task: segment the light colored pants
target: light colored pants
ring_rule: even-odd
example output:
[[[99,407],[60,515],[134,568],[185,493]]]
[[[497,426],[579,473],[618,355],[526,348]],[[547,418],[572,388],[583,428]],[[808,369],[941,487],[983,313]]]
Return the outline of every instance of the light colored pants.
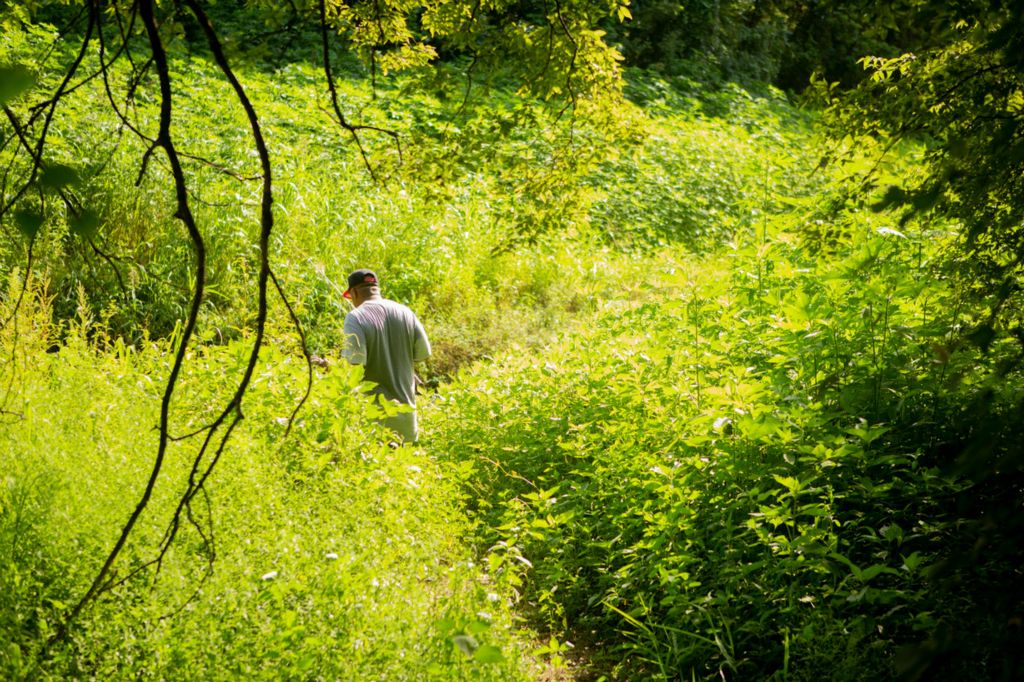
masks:
[[[380,422],[402,438],[403,442],[410,443],[415,443],[418,438],[418,424],[416,411],[400,413],[390,417],[383,418]]]

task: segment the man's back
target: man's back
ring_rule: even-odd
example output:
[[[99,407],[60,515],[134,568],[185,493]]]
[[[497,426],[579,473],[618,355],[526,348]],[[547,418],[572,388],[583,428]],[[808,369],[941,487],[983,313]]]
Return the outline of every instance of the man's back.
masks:
[[[413,312],[402,304],[379,297],[374,297],[364,302],[346,316],[344,330],[346,336],[345,355],[351,362],[365,365],[365,379],[378,385],[377,391],[386,398],[410,405],[415,405],[415,379],[413,363],[425,360],[430,354],[430,347],[425,331]]]

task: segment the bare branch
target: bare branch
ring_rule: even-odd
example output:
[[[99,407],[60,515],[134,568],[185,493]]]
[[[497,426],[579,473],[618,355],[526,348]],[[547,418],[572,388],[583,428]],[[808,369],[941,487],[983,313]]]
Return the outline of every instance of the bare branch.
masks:
[[[297,415],[307,400],[311,392],[313,377],[313,363],[308,348],[305,334],[302,325],[287,298],[276,276],[271,272],[271,279],[282,301],[286,308],[300,338],[301,349],[307,366],[307,381],[304,394],[289,416],[284,438],[288,437]]]
[[[206,263],[205,246],[189,206],[186,181],[170,131],[172,112],[172,93],[167,55],[157,26],[155,14],[155,0],[139,0],[139,13],[146,30],[159,80],[161,97],[160,126],[156,144],[163,148],[171,166],[177,201],[176,215],[184,224],[195,249],[196,263],[196,281],[191,306],[163,393],[160,412],[159,445],[144,491],[102,566],[86,593],[67,614],[50,641],[57,642],[65,639],[72,624],[84,607],[97,597],[109,584],[108,575],[151,497],[161,470],[168,446],[168,431],[171,401],[198,318],[205,287]]]
[[[328,28],[325,0],[319,0],[320,28],[325,76],[329,90],[332,105],[337,121],[341,127],[350,133],[357,146],[364,163],[373,181],[377,183],[377,177],[358,133],[362,130],[370,130],[388,135],[393,139],[401,159],[402,153],[400,138],[397,132],[372,126],[350,124],[346,119],[340,108],[337,92],[332,71],[327,26]]]

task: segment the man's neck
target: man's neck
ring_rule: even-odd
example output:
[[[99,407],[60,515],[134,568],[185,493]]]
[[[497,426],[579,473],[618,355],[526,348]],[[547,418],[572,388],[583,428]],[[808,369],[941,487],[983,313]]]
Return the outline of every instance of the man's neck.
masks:
[[[367,302],[376,301],[380,301],[384,298],[379,294],[373,294],[365,298],[361,298],[355,305],[356,309]]]

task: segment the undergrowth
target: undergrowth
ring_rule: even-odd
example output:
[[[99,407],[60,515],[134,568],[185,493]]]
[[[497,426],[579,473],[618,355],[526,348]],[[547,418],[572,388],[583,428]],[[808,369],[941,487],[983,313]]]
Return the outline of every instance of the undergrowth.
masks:
[[[461,496],[447,466],[420,448],[392,448],[365,409],[360,373],[340,365],[317,377],[312,397],[286,440],[287,417],[301,394],[304,368],[287,335],[276,337],[285,350],[268,349],[260,377],[245,403],[246,420],[233,436],[220,468],[190,512],[177,542],[156,569],[131,574],[154,556],[179,491],[188,477],[187,462],[173,448],[155,496],[114,577],[120,583],[80,620],[68,645],[43,649],[69,606],[81,595],[141,492],[152,460],[160,381],[168,361],[166,342],[102,344],[103,322],[86,320],[62,330],[60,351],[46,354],[58,330],[38,322],[49,317],[38,298],[19,315],[19,376],[7,396],[0,445],[0,628],[4,632],[0,673],[5,679],[409,679],[525,679],[535,664],[519,652],[531,650],[512,626],[508,595],[475,560],[464,540],[471,528],[458,505]],[[244,345],[210,347],[194,357],[175,406],[177,435],[197,429],[230,386],[231,366],[245,361]]]
[[[672,255],[648,266],[648,282],[658,295],[644,304],[607,305],[591,326],[538,355],[503,355],[443,390],[425,420],[439,432],[432,445],[455,461],[472,463],[471,508],[481,527],[478,545],[491,569],[520,590],[522,609],[559,638],[575,640],[596,658],[594,669],[617,679],[843,679],[917,677],[940,667],[945,675],[1010,679],[1020,671],[1010,642],[1020,603],[1008,590],[1020,555],[1012,540],[1021,523],[997,511],[1012,497],[1020,461],[1007,457],[1021,428],[1019,350],[1009,337],[987,351],[957,341],[956,329],[970,322],[955,306],[956,291],[929,277],[941,271],[935,246],[948,237],[925,229],[903,234],[867,220],[826,257],[794,235],[775,231],[762,245],[735,246],[700,262]],[[1003,452],[1005,464],[979,474],[979,462]],[[990,414],[984,434],[974,430],[981,413]]]

